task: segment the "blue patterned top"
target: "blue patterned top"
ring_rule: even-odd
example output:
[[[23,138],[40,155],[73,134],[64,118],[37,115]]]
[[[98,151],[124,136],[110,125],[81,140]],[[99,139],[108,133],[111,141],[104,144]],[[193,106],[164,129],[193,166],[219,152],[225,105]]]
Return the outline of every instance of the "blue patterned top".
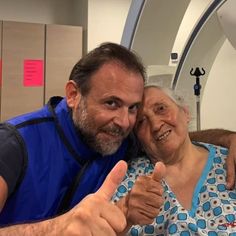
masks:
[[[149,236],[153,235],[158,236],[171,235],[190,236],[188,235],[207,236],[218,236],[216,235],[224,236],[228,235],[232,236],[236,236],[236,193],[235,189],[231,191],[226,189],[226,176],[225,163],[228,150],[224,148],[208,144],[203,144],[209,151],[209,157],[201,176],[195,188],[192,201],[192,206],[190,210],[187,210],[182,207],[175,195],[165,181],[163,181],[164,193],[164,204],[160,209],[160,213],[155,219],[152,224],[143,226],[136,225],[131,228],[127,235],[136,236]],[[138,175],[152,174],[154,166],[147,157],[140,157],[130,161],[128,170],[125,178],[115,194],[112,201],[116,201],[126,195],[129,189],[130,191]]]

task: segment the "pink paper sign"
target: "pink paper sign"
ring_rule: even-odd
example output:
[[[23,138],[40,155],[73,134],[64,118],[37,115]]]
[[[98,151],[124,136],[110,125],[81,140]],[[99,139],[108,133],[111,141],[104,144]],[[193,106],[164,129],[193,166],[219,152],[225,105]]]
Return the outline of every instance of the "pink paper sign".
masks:
[[[43,86],[44,82],[44,67],[43,60],[24,60],[24,80],[23,82],[25,87]]]

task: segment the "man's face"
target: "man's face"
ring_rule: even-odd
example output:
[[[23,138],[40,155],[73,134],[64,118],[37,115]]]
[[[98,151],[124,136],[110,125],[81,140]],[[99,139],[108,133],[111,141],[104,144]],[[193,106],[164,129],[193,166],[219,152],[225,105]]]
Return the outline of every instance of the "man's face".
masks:
[[[103,155],[109,155],[114,153],[117,151],[125,137],[127,137],[130,132],[133,128],[136,120],[137,110],[142,99],[144,82],[140,74],[128,71],[122,66],[115,62],[111,62],[103,65],[92,77],[90,81],[91,88],[89,92],[86,96],[82,97],[81,94],[77,98],[72,108],[73,112],[73,120],[75,125],[83,137],[84,141],[92,148]]]

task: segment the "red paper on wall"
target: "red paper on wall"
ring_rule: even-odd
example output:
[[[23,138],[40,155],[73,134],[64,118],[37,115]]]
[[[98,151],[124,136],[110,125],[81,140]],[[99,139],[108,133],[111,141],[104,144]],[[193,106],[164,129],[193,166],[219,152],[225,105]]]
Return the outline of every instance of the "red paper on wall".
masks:
[[[26,87],[43,86],[44,84],[44,64],[43,60],[24,60],[24,74],[23,85]]]

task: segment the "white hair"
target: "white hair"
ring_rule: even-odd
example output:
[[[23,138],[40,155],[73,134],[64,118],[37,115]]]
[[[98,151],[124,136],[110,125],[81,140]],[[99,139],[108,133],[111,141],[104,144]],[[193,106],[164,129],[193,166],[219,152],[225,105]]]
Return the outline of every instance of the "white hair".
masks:
[[[172,89],[167,87],[163,87],[156,83],[148,83],[146,84],[145,84],[144,88],[148,88],[153,87],[158,89],[162,91],[172,99],[178,106],[183,108],[187,106],[187,104],[186,104],[184,99],[182,95],[181,95],[176,91]]]
[[[189,90],[173,90],[172,88],[164,86],[158,82],[147,82],[144,87],[144,88],[153,87],[158,89],[162,91],[176,103],[179,107],[183,108],[187,108],[191,117],[189,124],[189,131],[196,130],[196,109],[195,105],[191,105],[190,107],[190,104],[193,104],[193,100],[192,102],[193,97],[190,92]]]

